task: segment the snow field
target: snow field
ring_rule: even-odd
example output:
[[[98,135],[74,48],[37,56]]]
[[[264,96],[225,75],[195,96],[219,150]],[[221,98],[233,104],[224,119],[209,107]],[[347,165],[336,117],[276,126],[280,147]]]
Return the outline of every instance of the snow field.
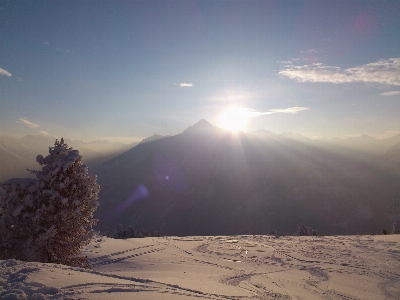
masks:
[[[314,237],[228,236],[143,238],[122,240],[102,237],[96,239],[84,249],[83,255],[87,256],[92,268],[85,269],[61,265],[11,260],[0,261],[0,299],[234,299],[400,299],[400,234],[386,236],[336,236]]]

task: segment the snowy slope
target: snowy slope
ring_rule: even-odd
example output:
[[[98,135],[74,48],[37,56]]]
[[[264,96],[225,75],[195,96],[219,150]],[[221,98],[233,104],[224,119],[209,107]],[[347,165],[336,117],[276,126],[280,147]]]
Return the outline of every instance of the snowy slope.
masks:
[[[118,240],[102,237],[91,243],[84,251],[92,265],[92,269],[83,269],[60,265],[22,262],[13,260],[0,261],[0,299],[400,299],[400,235],[388,236],[335,236],[313,237],[227,236],[192,237],[173,237]]]

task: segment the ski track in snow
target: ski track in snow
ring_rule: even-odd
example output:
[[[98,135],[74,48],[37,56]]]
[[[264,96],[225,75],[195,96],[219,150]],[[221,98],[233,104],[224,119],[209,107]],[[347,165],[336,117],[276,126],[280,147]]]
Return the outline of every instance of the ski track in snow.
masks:
[[[188,237],[172,237],[117,240],[103,237],[95,240],[82,253],[87,256],[92,269],[86,269],[60,265],[12,260],[0,261],[0,299],[233,299],[400,299],[400,235],[388,236],[336,236],[314,237],[230,236]]]

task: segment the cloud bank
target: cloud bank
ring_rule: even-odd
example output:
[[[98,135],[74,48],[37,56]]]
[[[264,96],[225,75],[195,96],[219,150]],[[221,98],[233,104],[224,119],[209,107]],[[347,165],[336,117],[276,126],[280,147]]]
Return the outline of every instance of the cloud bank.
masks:
[[[385,92],[380,94],[380,95],[385,96],[391,96],[400,95],[400,91],[392,91],[388,92]]]
[[[0,69],[0,75],[7,76],[7,77],[11,77],[13,75],[11,73],[1,68]]]
[[[31,128],[35,128],[40,127],[40,126],[36,124],[31,122],[25,118],[21,117],[19,118],[19,122],[30,127]]]
[[[298,81],[301,82],[324,82],[336,84],[360,82],[374,84],[391,85],[400,86],[400,58],[391,58],[386,60],[381,60],[371,63],[351,68],[343,69],[339,67],[322,65],[322,63],[316,63],[309,65],[298,66],[290,65],[285,66],[285,69],[280,71],[279,74]]]

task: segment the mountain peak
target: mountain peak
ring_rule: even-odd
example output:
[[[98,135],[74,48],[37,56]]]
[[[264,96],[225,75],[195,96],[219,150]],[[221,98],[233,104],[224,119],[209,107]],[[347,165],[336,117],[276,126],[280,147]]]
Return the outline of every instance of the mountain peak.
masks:
[[[366,134],[362,134],[362,135],[354,137],[347,138],[349,139],[361,141],[364,140],[372,140],[376,139]]]
[[[205,131],[214,130],[218,128],[216,127],[210,123],[206,120],[205,119],[201,119],[200,121],[193,125],[187,128],[184,132],[203,131]]]
[[[204,128],[214,128],[214,126],[206,120],[204,119],[202,119],[194,125],[193,126],[193,127]]]

